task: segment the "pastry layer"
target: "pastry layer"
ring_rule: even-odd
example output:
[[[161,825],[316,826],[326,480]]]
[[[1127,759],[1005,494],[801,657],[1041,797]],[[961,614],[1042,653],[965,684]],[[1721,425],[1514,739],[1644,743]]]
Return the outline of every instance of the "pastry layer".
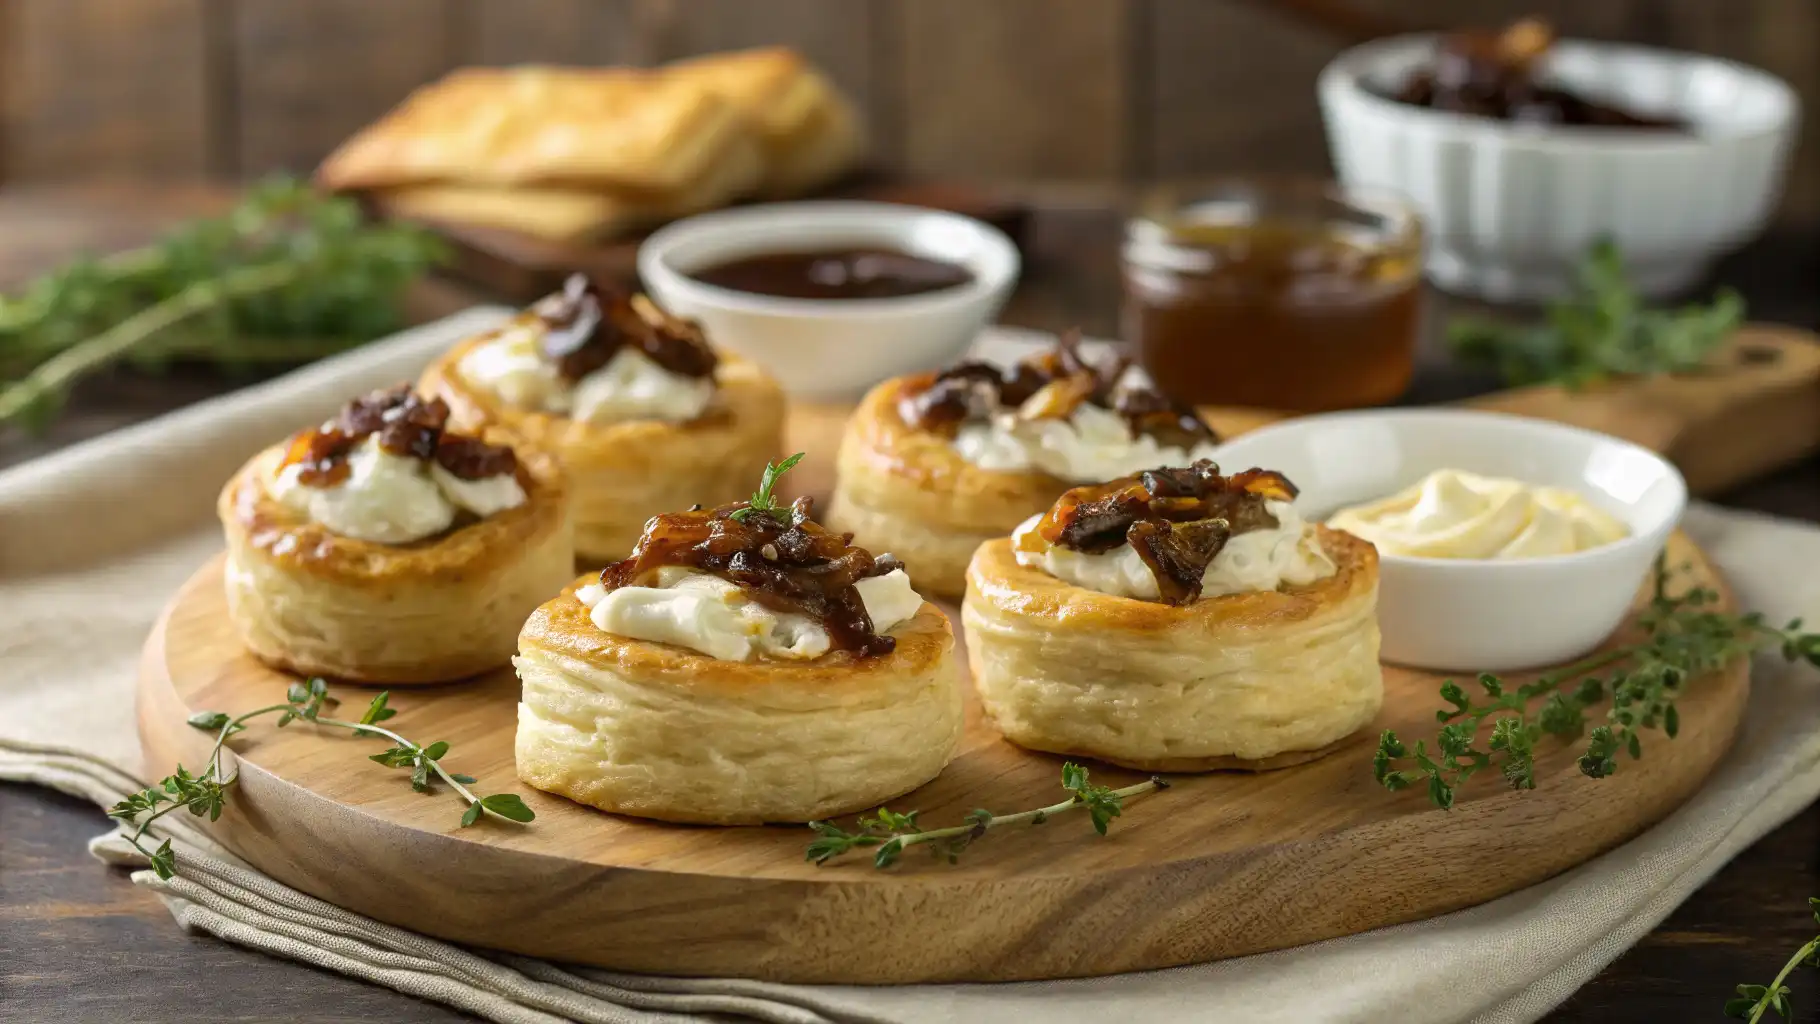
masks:
[[[808,662],[725,662],[678,647],[618,637],[596,629],[571,590],[542,606],[524,626],[515,663],[524,685],[515,747],[519,777],[528,784],[603,810],[673,821],[725,824],[804,821],[869,809],[918,787],[938,775],[956,749],[962,729],[962,682],[950,624],[932,604],[890,632],[899,642],[892,654],[868,659],[839,651]]]
[[[458,371],[459,360],[485,337],[464,341],[431,365],[418,385],[424,394],[442,397],[451,407],[451,424],[462,431],[485,427],[499,431],[515,444],[553,453],[563,465],[573,495],[576,556],[586,563],[604,564],[628,555],[650,516],[699,504],[710,507],[750,496],[767,463],[781,456],[783,446],[784,398],[780,387],[754,364],[723,352],[716,372],[717,396],[706,415],[685,423],[638,420],[599,425],[551,414],[514,409],[464,379]]]
[[[674,192],[699,179],[743,136],[755,131],[736,106],[699,82],[624,68],[580,68],[526,65],[507,68],[463,68],[419,89],[378,122],[362,130],[330,155],[317,172],[317,181],[329,189],[372,188],[435,181],[517,185],[580,184]]]
[[[1374,548],[1346,534],[1317,527],[1323,546],[1339,567],[1335,575],[1305,587],[1215,597],[1180,607],[1101,594],[1017,564],[1008,541],[991,541],[978,550],[969,569],[963,613],[977,689],[986,710],[1007,738],[1027,748],[1092,757],[1147,771],[1188,771],[1295,763],[1296,755],[1317,752],[1360,729],[1375,717],[1383,698],[1376,610],[1378,567]]]
[[[507,664],[515,648],[516,635],[528,615],[572,576],[574,553],[568,494],[551,460],[521,452],[520,481],[527,491],[527,503],[429,540],[402,545],[386,545],[340,537],[284,507],[267,495],[263,483],[284,453],[281,445],[256,455],[228,484],[217,503],[229,550],[225,576],[230,618],[249,650],[263,661],[297,673],[384,684],[432,683],[460,679]]]
[[[1007,537],[1023,520],[1046,510],[1069,485],[1044,473],[985,470],[962,459],[942,436],[906,424],[897,406],[903,394],[927,385],[933,373],[888,380],[871,389],[850,418],[838,454],[835,499],[827,519],[831,528],[855,533],[855,542],[876,552],[890,551],[905,560],[920,591],[955,598],[964,592],[966,561],[983,538]]]

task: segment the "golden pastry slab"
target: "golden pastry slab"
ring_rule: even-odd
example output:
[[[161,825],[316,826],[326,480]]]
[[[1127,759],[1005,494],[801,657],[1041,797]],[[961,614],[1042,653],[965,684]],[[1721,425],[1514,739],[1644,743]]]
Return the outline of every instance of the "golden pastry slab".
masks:
[[[518,792],[539,816],[524,828],[491,821],[464,831],[453,796],[411,792],[404,774],[365,759],[383,744],[342,734],[256,724],[236,740],[241,783],[215,832],[234,851],[284,883],[380,920],[454,941],[630,971],[834,983],[1021,980],[1096,975],[1198,962],[1279,948],[1441,914],[1534,884],[1619,844],[1668,814],[1696,790],[1730,745],[1749,693],[1744,665],[1694,684],[1682,700],[1679,738],[1651,738],[1644,759],[1599,782],[1580,776],[1572,751],[1552,744],[1538,758],[1538,789],[1513,793],[1488,776],[1464,788],[1453,812],[1434,811],[1419,793],[1388,794],[1373,783],[1369,767],[1378,730],[1389,726],[1410,739],[1433,735],[1437,675],[1387,667],[1385,708],[1376,722],[1320,760],[1271,772],[1176,776],[1172,789],[1133,801],[1104,839],[1076,812],[1039,827],[997,830],[952,866],[912,851],[885,873],[860,855],[818,869],[802,859],[809,834],[801,827],[701,828],[611,816],[520,785],[512,765],[517,680],[507,671],[462,684],[394,691],[392,727],[420,742],[449,741],[448,767],[480,777],[479,792]],[[226,622],[218,559],[181,589],[146,647],[139,696],[140,729],[151,775],[202,763],[212,737],[183,724],[194,710],[244,711],[279,699],[289,679],[246,656]],[[973,807],[1015,811],[1056,801],[1061,758],[1021,751],[995,734],[972,705],[959,755],[938,779],[897,804],[933,825],[956,823]],[[1672,561],[1691,560],[1709,582],[1717,579],[1689,540],[1676,536]],[[373,690],[341,685],[342,711],[357,714]],[[1093,765],[1096,781],[1127,785],[1141,774]],[[854,941],[856,923],[890,941]]]

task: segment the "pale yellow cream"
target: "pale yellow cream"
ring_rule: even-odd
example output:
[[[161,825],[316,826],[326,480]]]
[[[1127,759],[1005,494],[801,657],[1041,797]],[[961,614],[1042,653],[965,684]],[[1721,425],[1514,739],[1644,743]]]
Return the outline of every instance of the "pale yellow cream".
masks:
[[[1487,477],[1452,469],[1434,471],[1417,484],[1382,500],[1340,510],[1328,520],[1328,525],[1372,542],[1383,555],[1461,559],[1519,559],[1569,554],[1610,544],[1629,535],[1625,524],[1567,489],[1529,485],[1514,479]]]

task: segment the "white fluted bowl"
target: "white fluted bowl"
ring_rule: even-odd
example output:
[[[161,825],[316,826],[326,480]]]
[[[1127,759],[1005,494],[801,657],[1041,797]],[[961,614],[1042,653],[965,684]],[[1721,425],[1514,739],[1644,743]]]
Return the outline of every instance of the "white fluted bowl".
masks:
[[[1603,237],[1616,241],[1638,290],[1651,297],[1672,294],[1696,282],[1716,259],[1758,235],[1774,211],[1798,127],[1800,105],[1793,89],[1771,74],[1737,63],[1706,56],[1620,44],[1564,41],[1550,51],[1547,78],[1580,94],[1642,113],[1677,117],[1692,125],[1692,134],[1600,127],[1520,124],[1400,104],[1386,97],[1412,73],[1431,64],[1438,37],[1413,35],[1379,40],[1345,51],[1324,69],[1317,85],[1333,161],[1344,185],[1395,190],[1410,198],[1424,214],[1429,232],[1428,275],[1443,288],[1499,301],[1545,299],[1565,292],[1587,247]]]

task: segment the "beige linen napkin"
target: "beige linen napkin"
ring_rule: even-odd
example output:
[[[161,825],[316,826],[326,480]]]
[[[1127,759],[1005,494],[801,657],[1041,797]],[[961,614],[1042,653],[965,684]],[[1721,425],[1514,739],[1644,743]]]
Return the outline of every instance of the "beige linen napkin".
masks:
[[[215,846],[184,814],[167,817],[180,849],[178,877],[166,883],[141,870],[132,879],[158,892],[183,927],[364,979],[502,1022],[663,1022],[710,1015],[780,1022],[1104,1021],[1533,1021],[1652,928],[1727,860],[1820,795],[1820,682],[1812,673],[1763,664],[1738,748],[1698,795],[1661,825],[1616,851],[1543,884],[1480,907],[1428,921],[1271,954],[1166,971],[1066,982],[869,988],[632,976],[467,950],[365,919],[275,883]],[[503,313],[477,309],[285,377],[0,473],[0,778],[51,786],[107,806],[171,766],[141,768],[130,695],[139,645],[168,595],[219,546],[211,508],[218,485],[258,446],[329,412],[351,393],[412,376],[432,354]],[[1697,507],[1686,524],[1713,555],[1746,603],[1779,618],[1816,609],[1819,592],[1787,567],[1820,564],[1820,529]],[[133,851],[112,834],[93,843],[95,854],[114,863],[137,864]],[[1003,332],[981,340],[994,354],[1025,340]]]

